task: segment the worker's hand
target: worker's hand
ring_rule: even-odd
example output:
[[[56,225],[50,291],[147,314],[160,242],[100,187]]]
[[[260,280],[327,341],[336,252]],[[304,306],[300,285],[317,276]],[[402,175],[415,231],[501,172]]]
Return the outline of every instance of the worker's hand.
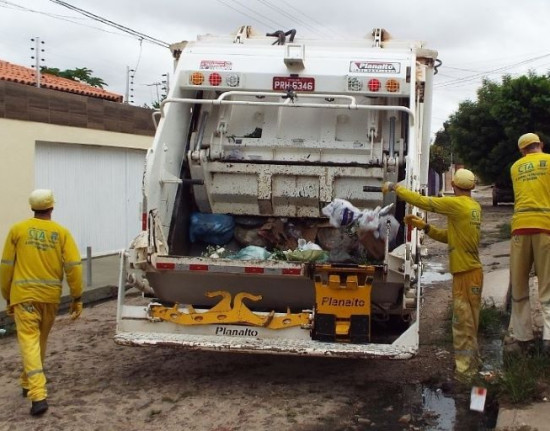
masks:
[[[81,315],[83,309],[83,305],[82,301],[78,300],[73,300],[70,306],[70,315],[71,319],[75,320],[76,319]]]
[[[381,189],[384,194],[388,193],[389,192],[395,191],[396,184],[392,182],[384,182]]]
[[[427,223],[420,217],[410,214],[409,214],[405,216],[404,221],[407,225],[411,225],[419,229],[424,229],[427,225]]]

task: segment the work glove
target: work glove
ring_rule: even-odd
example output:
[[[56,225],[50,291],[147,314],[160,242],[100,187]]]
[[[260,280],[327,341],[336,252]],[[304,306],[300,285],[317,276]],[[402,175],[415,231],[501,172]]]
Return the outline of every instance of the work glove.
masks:
[[[412,214],[409,214],[405,216],[404,221],[407,225],[411,225],[416,228],[424,230],[426,228],[427,224],[421,217],[416,216]]]
[[[81,314],[83,309],[83,305],[82,301],[78,299],[79,300],[73,300],[70,306],[69,313],[70,311],[70,318],[74,320],[78,318]]]
[[[381,189],[384,194],[388,193],[389,192],[395,191],[396,184],[392,182],[384,182]]]

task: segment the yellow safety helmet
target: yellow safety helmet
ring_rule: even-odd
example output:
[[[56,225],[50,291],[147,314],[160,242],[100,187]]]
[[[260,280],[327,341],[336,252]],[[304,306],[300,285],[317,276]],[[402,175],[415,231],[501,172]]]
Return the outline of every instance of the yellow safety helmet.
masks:
[[[534,133],[526,133],[521,136],[518,140],[518,146],[520,150],[534,143],[539,143],[540,139],[538,135]]]
[[[48,209],[53,208],[55,202],[54,199],[53,192],[48,189],[36,189],[30,194],[29,199],[29,203],[33,211],[47,210]]]
[[[465,190],[472,190],[475,186],[475,177],[473,173],[469,170],[461,168],[456,171],[452,181],[455,186]]]

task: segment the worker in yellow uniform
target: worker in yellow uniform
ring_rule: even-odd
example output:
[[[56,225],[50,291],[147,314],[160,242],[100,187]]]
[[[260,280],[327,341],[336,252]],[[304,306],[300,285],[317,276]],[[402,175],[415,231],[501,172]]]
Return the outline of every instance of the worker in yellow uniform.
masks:
[[[433,239],[448,244],[450,272],[453,276],[452,296],[453,304],[453,315],[452,326],[456,376],[459,381],[468,382],[478,370],[479,360],[477,337],[483,280],[482,265],[479,256],[479,251],[481,216],[481,206],[471,196],[471,191],[475,185],[474,173],[466,169],[458,169],[452,180],[454,196],[434,197],[423,196],[397,184],[386,182],[381,190],[386,193],[394,190],[399,198],[416,207],[447,216],[448,225],[447,229],[437,228],[428,224],[421,218],[413,214],[405,216],[406,223],[424,231]]]
[[[48,409],[46,383],[46,379],[43,367],[48,336],[54,323],[60,300],[62,289],[62,282],[65,272],[72,299],[70,310],[72,320],[78,318],[82,311],[82,271],[80,253],[69,231],[51,219],[54,203],[54,198],[51,190],[37,189],[30,194],[29,202],[35,217],[17,223],[11,227],[5,242],[0,267],[0,284],[2,295],[7,302],[8,312],[13,315],[16,324],[17,336],[23,361],[23,370],[20,380],[23,396],[32,400],[31,415],[41,415]]]
[[[537,134],[527,132],[518,139],[518,147],[522,155],[512,166],[510,171],[514,192],[515,201],[511,227],[510,276],[512,295],[512,308],[510,325],[513,335],[511,344],[503,346],[507,352],[517,351],[527,353],[534,347],[533,323],[529,298],[529,276],[533,263],[538,280],[538,288],[543,320],[543,351],[550,355],[550,155],[543,152],[543,144]]]

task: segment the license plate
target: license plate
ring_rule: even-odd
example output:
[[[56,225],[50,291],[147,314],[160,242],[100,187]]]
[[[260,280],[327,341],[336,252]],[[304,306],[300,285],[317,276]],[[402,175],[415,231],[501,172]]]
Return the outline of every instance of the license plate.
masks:
[[[286,91],[290,90],[299,91],[314,91],[315,87],[315,78],[307,77],[273,77],[273,90],[278,91]]]

